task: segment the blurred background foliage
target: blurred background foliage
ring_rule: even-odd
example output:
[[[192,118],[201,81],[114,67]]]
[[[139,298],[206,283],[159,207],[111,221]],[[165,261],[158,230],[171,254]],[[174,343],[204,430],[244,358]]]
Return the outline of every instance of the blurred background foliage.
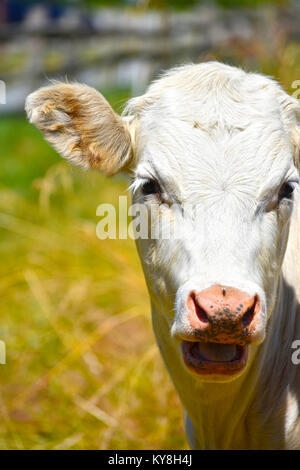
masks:
[[[218,1],[208,8],[207,3],[159,0],[116,2],[112,1],[48,2],[52,6],[92,7],[100,18],[97,25],[82,20],[82,9],[70,25],[71,10],[65,10],[63,21],[57,27],[57,15],[47,19],[36,10],[9,19],[8,11],[19,3],[6,1],[6,12],[2,11],[0,30],[1,65],[0,76],[7,83],[7,104],[0,106],[0,337],[7,345],[7,365],[0,365],[0,449],[166,449],[187,448],[180,406],[153,339],[148,296],[133,240],[98,240],[96,236],[96,207],[104,201],[117,205],[119,195],[127,195],[128,180],[121,175],[108,180],[94,171],[84,172],[68,166],[48,145],[37,130],[27,122],[22,110],[26,94],[52,77],[71,77],[98,87],[117,111],[121,111],[127,99],[139,92],[162,69],[181,61],[215,59],[272,75],[282,83],[288,91],[293,92],[292,83],[300,77],[298,2],[275,1]],[[168,19],[173,25],[159,43],[148,39],[160,33],[160,17],[152,16],[151,9],[174,7],[178,13]],[[144,10],[132,22],[126,8]],[[47,2],[30,1],[27,8],[44,7]],[[244,6],[264,9],[243,14],[239,8]],[[172,46],[178,38],[182,40],[180,55]],[[168,50],[156,52],[167,40],[171,43]],[[226,14],[217,5],[226,6]],[[122,55],[117,47],[124,46]],[[204,42],[209,32],[210,42]],[[113,5],[118,13],[110,12]],[[232,24],[237,28],[232,35]]]
[[[240,8],[247,7],[256,7],[265,4],[273,4],[281,6],[290,3],[290,0],[215,0],[211,1],[207,0],[45,0],[43,3],[51,5],[74,5],[98,7],[121,7],[132,6],[134,7],[145,6],[149,8],[161,8],[188,9],[198,4],[207,4],[212,3],[226,8],[236,7]],[[10,4],[18,4],[29,5],[40,4],[41,0],[11,0]]]

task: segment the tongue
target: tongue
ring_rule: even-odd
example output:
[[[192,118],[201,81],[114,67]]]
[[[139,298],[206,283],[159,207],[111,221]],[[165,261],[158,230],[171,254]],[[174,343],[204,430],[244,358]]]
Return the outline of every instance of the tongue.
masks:
[[[232,361],[236,357],[237,351],[237,346],[234,344],[229,344],[207,343],[198,343],[198,351],[202,358],[206,360],[220,362],[227,362]]]

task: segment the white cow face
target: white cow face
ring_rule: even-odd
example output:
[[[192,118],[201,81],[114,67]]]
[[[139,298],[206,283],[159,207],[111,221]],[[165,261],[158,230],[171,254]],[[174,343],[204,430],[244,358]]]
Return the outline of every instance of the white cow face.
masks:
[[[28,98],[27,111],[31,119],[63,156],[85,167],[98,167],[110,173],[127,169],[133,176],[133,202],[142,204],[146,208],[150,225],[148,238],[136,240],[155,312],[165,319],[169,331],[158,340],[176,344],[177,357],[189,371],[201,380],[218,381],[232,380],[246,369],[249,345],[263,341],[267,322],[274,305],[276,288],[288,237],[289,223],[299,182],[297,163],[299,143],[299,104],[270,79],[217,63],[208,63],[182,67],[167,74],[151,86],[146,94],[131,101],[127,109],[128,117],[122,119],[115,114],[99,93],[79,85],[59,85],[39,90]]]
[[[134,99],[133,106],[137,110],[141,105],[135,131],[137,164],[133,186],[133,201],[145,204],[150,214],[152,233],[159,234],[159,227],[171,227],[173,236],[168,238],[137,240],[138,246],[153,303],[168,320],[172,339],[180,344],[186,366],[204,380],[230,380],[242,372],[247,364],[248,345],[263,342],[268,317],[273,309],[278,278],[287,242],[290,218],[299,181],[299,176],[293,161],[294,152],[281,101],[283,93],[270,80],[226,67],[210,64],[203,75],[199,65],[200,78],[191,77],[195,67],[185,68],[163,79],[150,88],[145,105]]]

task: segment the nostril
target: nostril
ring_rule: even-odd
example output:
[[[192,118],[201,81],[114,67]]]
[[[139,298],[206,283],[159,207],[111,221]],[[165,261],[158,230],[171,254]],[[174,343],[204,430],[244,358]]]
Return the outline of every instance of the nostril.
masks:
[[[253,319],[255,314],[257,301],[258,300],[257,295],[254,298],[253,304],[249,307],[243,316],[242,321],[242,325],[245,327],[249,326]]]
[[[196,313],[200,321],[204,323],[208,323],[209,321],[208,317],[205,311],[199,304],[194,293],[192,293],[191,297],[192,297],[194,304]]]

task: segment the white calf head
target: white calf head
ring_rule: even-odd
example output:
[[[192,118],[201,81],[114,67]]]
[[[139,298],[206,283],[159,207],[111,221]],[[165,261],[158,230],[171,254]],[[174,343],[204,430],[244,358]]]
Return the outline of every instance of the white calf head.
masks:
[[[248,344],[261,342],[264,338],[266,323],[274,305],[274,295],[287,241],[289,223],[295,191],[298,185],[298,164],[300,140],[299,123],[300,107],[296,99],[291,98],[272,80],[256,74],[248,74],[238,69],[217,63],[186,66],[173,70],[151,85],[146,94],[130,101],[123,119],[115,114],[100,94],[86,86],[60,84],[38,90],[28,98],[26,108],[31,121],[37,125],[59,152],[70,160],[85,167],[97,167],[111,174],[121,170],[129,171],[133,178],[133,201],[141,203],[150,214],[152,233],[161,234],[160,227],[171,227],[171,237],[139,239],[137,243],[154,308],[164,315],[169,326],[169,340],[181,345],[185,365],[202,380],[226,380],[237,376],[246,366]]]

